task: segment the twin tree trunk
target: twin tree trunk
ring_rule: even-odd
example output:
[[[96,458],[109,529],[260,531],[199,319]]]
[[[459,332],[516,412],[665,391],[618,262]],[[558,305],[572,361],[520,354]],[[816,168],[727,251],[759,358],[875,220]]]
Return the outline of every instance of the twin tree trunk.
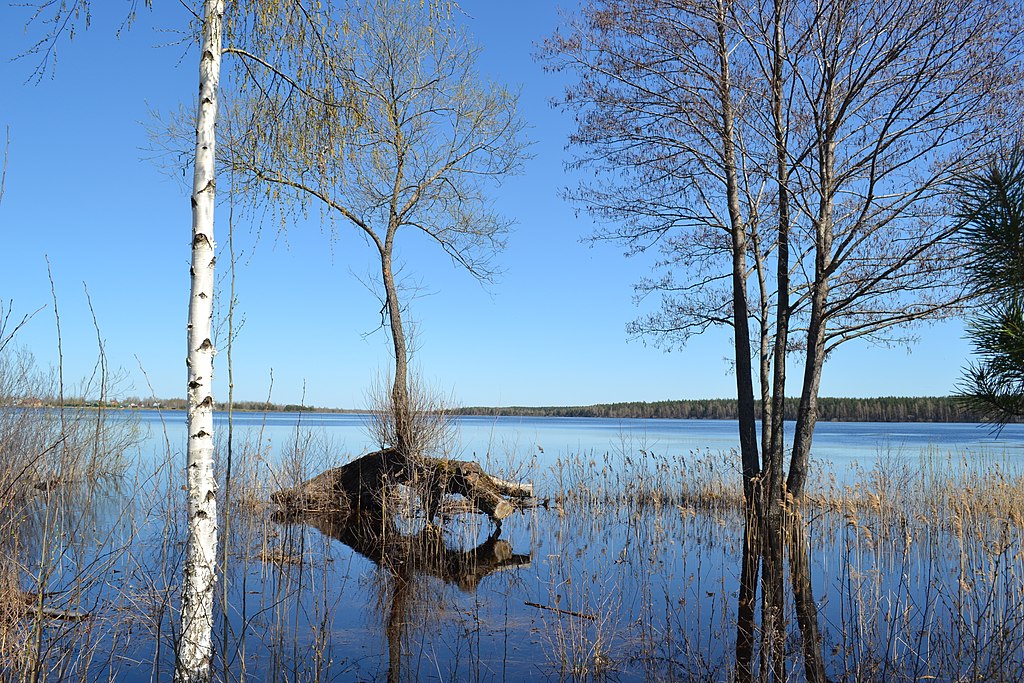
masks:
[[[779,210],[776,280],[776,322],[770,363],[762,340],[762,434],[760,455],[758,447],[751,358],[752,347],[748,322],[747,275],[748,237],[741,211],[728,47],[725,4],[719,3],[717,17],[723,156],[733,258],[732,279],[734,332],[740,449],[745,498],[753,510],[760,514],[778,515],[784,492],[798,498],[803,492],[817,411],[817,399],[825,353],[825,307],[829,289],[827,255],[831,249],[831,190],[833,186],[834,146],[830,138],[821,142],[822,194],[817,231],[816,267],[803,380],[788,477],[783,488],[786,455],[784,433],[785,409],[786,358],[789,341],[790,308],[789,247],[790,209],[786,127],[783,118],[784,85],[783,80],[783,8],[781,0],[775,0],[771,63],[771,98]],[[768,334],[767,325],[763,325],[761,335]],[[826,105],[826,116],[833,113]]]
[[[213,422],[213,369],[212,316],[214,293],[215,128],[220,71],[224,0],[205,0],[199,71],[199,91],[192,205],[192,245],[191,282],[188,325],[187,514],[188,533],[182,590],[180,637],[178,641],[174,679],[178,683],[209,681],[212,644],[214,586],[216,579],[217,522]]]

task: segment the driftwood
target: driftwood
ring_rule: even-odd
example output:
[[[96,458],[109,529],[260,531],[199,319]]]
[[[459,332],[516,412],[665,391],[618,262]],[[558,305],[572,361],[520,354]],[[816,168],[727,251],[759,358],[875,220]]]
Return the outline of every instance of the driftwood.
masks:
[[[38,594],[29,592],[21,592],[20,597],[21,603],[20,610],[25,617],[41,616],[46,619],[69,621],[82,621],[91,618],[91,613],[75,609],[64,609],[53,607],[43,602]],[[45,599],[51,594],[44,594]]]
[[[284,489],[273,494],[271,499],[289,514],[319,514],[346,515],[350,513],[374,513],[385,509],[389,485],[402,484],[412,487],[421,496],[429,521],[435,518],[445,497],[450,494],[459,494],[498,524],[515,510],[529,505],[533,492],[532,485],[509,482],[489,475],[475,462],[426,457],[406,458],[394,449],[384,449],[361,457],[343,466],[328,470],[294,488]]]
[[[494,573],[531,565],[531,554],[516,554],[510,542],[500,538],[501,521],[517,509],[534,505],[532,485],[508,482],[487,474],[477,463],[437,458],[406,458],[392,448],[361,456],[343,467],[333,468],[297,486],[274,493],[271,498],[281,509],[274,515],[277,522],[306,524],[345,544],[380,567],[383,576],[391,576],[390,592],[381,603],[389,654],[387,681],[401,680],[403,641],[407,641],[417,597],[418,576],[429,576],[457,586],[464,592],[473,592],[484,578]],[[471,549],[449,548],[443,532],[431,524],[445,502],[445,510],[450,512],[449,494],[462,495],[459,511],[484,512],[496,523],[493,532],[485,541]],[[421,499],[429,524],[417,533],[405,534],[397,528],[395,497],[392,488],[398,484],[406,485]]]
[[[554,612],[563,615],[572,616],[583,619],[593,621],[597,619],[596,615],[592,614],[563,609],[528,601],[524,601],[525,605],[540,609]]]

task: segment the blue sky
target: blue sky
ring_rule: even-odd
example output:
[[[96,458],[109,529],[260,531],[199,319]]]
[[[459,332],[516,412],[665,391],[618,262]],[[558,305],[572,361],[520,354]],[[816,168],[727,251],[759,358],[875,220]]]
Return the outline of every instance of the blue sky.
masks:
[[[82,285],[87,285],[111,367],[124,370],[123,394],[183,396],[190,218],[188,192],[181,179],[154,162],[146,132],[153,110],[166,112],[190,101],[196,89],[196,51],[172,44],[189,19],[179,3],[160,3],[155,13],[141,10],[135,27],[116,38],[122,3],[95,2],[92,27],[60,45],[55,66],[40,83],[26,83],[36,62],[8,59],[31,44],[41,28],[23,29],[26,9],[7,5],[0,8],[1,82],[0,129],[9,128],[10,147],[5,196],[0,208],[3,243],[0,297],[21,315],[45,306],[17,337],[43,367],[56,365],[56,336],[46,257],[51,265],[58,298],[67,384],[88,376],[97,358],[96,335]],[[418,350],[415,359],[426,380],[462,405],[542,405],[730,396],[735,381],[729,370],[729,336],[711,332],[670,354],[626,337],[625,324],[644,311],[633,303],[632,286],[651,266],[647,256],[626,259],[615,245],[584,243],[594,226],[558,195],[573,180],[563,172],[564,148],[573,120],[548,106],[560,83],[533,60],[534,44],[553,31],[559,19],[554,3],[464,0],[465,22],[484,48],[481,69],[491,77],[521,87],[521,115],[529,122],[533,156],[524,173],[493,190],[498,209],[518,221],[499,263],[505,275],[487,290],[423,243],[409,241],[403,252],[407,272],[421,282],[425,295],[410,303]],[[379,303],[358,280],[374,272],[373,254],[358,236],[344,233],[333,243],[316,222],[258,227],[240,221],[235,225],[238,313],[244,320],[234,352],[235,397],[261,401],[272,390],[273,401],[342,407],[361,407],[368,388],[390,363],[388,338],[379,329]],[[921,329],[922,340],[911,351],[852,344],[836,353],[825,369],[823,396],[940,395],[951,393],[970,350],[959,321]],[[217,360],[217,398],[226,398],[227,357],[223,347]],[[227,248],[228,206],[222,206],[217,219],[218,247]],[[227,253],[219,258],[221,277],[227,277]]]

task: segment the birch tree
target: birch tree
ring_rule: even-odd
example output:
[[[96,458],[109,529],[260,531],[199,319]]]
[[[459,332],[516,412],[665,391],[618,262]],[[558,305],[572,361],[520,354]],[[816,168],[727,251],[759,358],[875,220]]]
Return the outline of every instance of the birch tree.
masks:
[[[523,125],[516,113],[517,96],[505,88],[482,79],[475,68],[479,49],[456,24],[450,3],[423,3],[411,0],[369,0],[349,3],[335,22],[352,29],[324,49],[335,52],[340,68],[317,74],[317,96],[304,98],[300,107],[285,89],[276,95],[252,91],[235,114],[247,122],[247,135],[232,142],[230,158],[237,176],[245,179],[245,190],[275,202],[290,198],[299,208],[318,207],[333,229],[340,223],[362,235],[379,258],[383,308],[395,362],[390,405],[392,447],[407,458],[420,451],[410,405],[406,311],[397,272],[396,245],[411,231],[424,236],[479,281],[490,281],[495,274],[492,258],[503,247],[510,221],[493,211],[486,191],[508,174],[518,171],[524,158]]]
[[[213,347],[212,319],[215,295],[215,267],[214,216],[217,172],[216,133],[222,55],[236,57],[233,86],[240,92],[251,86],[272,97],[286,87],[291,101],[321,101],[304,75],[333,71],[336,66],[327,43],[338,35],[330,20],[331,3],[321,1],[310,5],[302,0],[263,0],[231,6],[233,11],[226,14],[225,0],[204,0],[200,46],[200,86],[196,117],[196,138],[192,199],[192,254],[188,336],[188,385],[187,509],[188,529],[182,595],[181,628],[176,656],[175,681],[207,681],[211,674],[214,587],[217,579],[217,479],[215,467],[213,415]],[[342,106],[330,100],[331,107]]]
[[[214,217],[216,182],[216,126],[221,68],[221,54],[225,0],[206,0],[204,4],[200,48],[199,82],[194,169],[191,201],[192,211],[192,249],[187,344],[187,400],[187,509],[188,531],[182,588],[181,629],[177,648],[175,680],[182,683],[209,680],[212,651],[213,605],[217,548],[217,481],[214,467],[213,388],[213,362],[214,352],[212,326],[215,279]]]
[[[956,313],[970,295],[957,266],[961,253],[945,210],[956,173],[971,166],[1020,112],[1020,3],[1015,0],[961,0],[918,5],[908,0],[820,3],[797,0],[720,0],[708,3],[685,0],[594,0],[543,46],[549,68],[574,74],[561,105],[577,114],[574,167],[596,172],[570,196],[603,221],[594,238],[624,242],[632,253],[658,252],[657,274],[639,284],[640,294],[661,296],[661,309],[632,323],[631,329],[671,348],[715,325],[732,331],[740,421],[740,457],[748,502],[758,493],[772,510],[785,492],[799,498],[804,488],[824,361],[838,345],[857,338],[887,345],[911,341],[910,326]],[[786,365],[792,361],[801,366],[800,401],[795,415],[785,415]],[[798,422],[786,477],[782,423],[787,417]],[[759,387],[765,427],[757,440],[755,387]]]
[[[326,42],[337,35],[329,21],[331,6],[329,1],[267,0],[232,4],[228,14],[225,0],[204,0],[197,12],[184,2],[198,29],[199,59],[199,94],[196,111],[193,180],[190,202],[192,218],[190,285],[187,328],[187,391],[188,395],[186,477],[188,531],[182,585],[181,629],[176,650],[175,681],[208,681],[211,675],[213,600],[217,571],[217,485],[214,444],[213,344],[212,319],[215,301],[215,256],[214,222],[216,191],[216,126],[221,86],[221,64],[224,53],[238,56],[235,84],[249,82],[268,71],[305,95],[309,93],[301,74],[331,71],[332,66],[324,64]],[[59,40],[67,32],[72,37],[76,26],[90,23],[91,7],[87,0],[48,0],[35,4],[30,21],[44,22],[51,29],[24,54],[39,58],[34,76],[40,77],[52,63]],[[131,26],[138,0],[128,0],[128,17],[123,27]],[[275,84],[259,84],[269,94],[276,93]],[[145,7],[152,7],[152,0],[145,0]]]

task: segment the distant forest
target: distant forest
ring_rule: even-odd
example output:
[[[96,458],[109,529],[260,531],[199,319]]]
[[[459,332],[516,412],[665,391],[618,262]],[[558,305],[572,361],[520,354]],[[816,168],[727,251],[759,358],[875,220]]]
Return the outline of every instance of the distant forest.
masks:
[[[698,399],[694,400],[669,400],[653,402],[627,402],[581,406],[555,406],[465,407],[451,410],[455,415],[493,416],[643,418],[708,419],[737,419],[736,401],[732,399]],[[984,422],[983,415],[966,409],[957,397],[913,397],[835,398],[824,397],[819,399],[819,421],[846,422]],[[233,408],[238,411],[353,413],[366,412],[361,409],[342,409],[293,404],[277,404],[260,401],[236,401]],[[130,398],[120,401],[108,401],[103,406],[110,408],[155,408],[184,411],[188,406],[183,398],[151,399]],[[66,397],[65,406],[99,407],[99,401]],[[786,400],[786,416],[796,415],[798,398],[790,398]],[[55,401],[33,399],[20,404],[50,406],[56,405]],[[217,410],[227,410],[227,403],[217,403]],[[760,405],[758,401],[757,413],[760,418]]]
[[[981,414],[965,409],[957,397],[890,397],[868,398],[833,398],[823,397],[819,399],[819,421],[852,422],[982,422]],[[454,411],[462,415],[632,418],[721,419],[738,419],[735,399],[700,399],[696,400],[671,400],[652,402],[629,402],[569,407],[504,407],[500,408],[468,407]],[[798,398],[786,398],[786,415],[796,415]],[[756,410],[760,418],[760,401]]]

